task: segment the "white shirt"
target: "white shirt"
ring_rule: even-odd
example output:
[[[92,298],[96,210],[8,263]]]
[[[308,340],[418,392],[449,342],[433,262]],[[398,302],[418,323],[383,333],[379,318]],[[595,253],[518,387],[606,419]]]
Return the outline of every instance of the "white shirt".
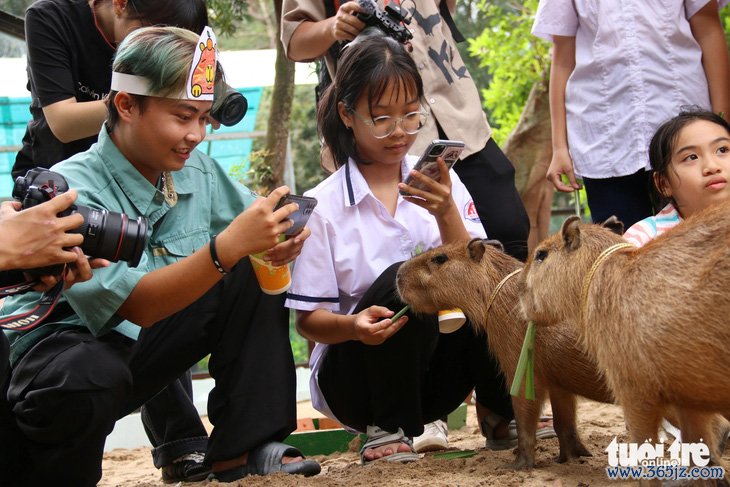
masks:
[[[391,216],[383,204],[374,196],[354,161],[350,161],[305,195],[317,198],[318,204],[307,224],[312,232],[292,268],[292,282],[285,305],[292,309],[310,311],[321,308],[340,314],[350,314],[369,287],[386,268],[397,262],[406,260],[420,252],[439,246],[441,239],[435,218],[422,208],[398,197],[395,216]],[[475,238],[486,238],[486,234],[477,214],[472,198],[455,172],[451,169],[452,196],[461,214],[468,233]],[[319,389],[317,378],[319,366],[327,346],[317,343],[310,359],[311,376],[310,389],[314,408],[333,418]],[[404,180],[417,160],[416,156],[407,156],[400,168]]]
[[[551,40],[553,35],[576,37],[576,65],[566,87],[566,111],[568,142],[576,173],[588,178],[605,178],[632,174],[641,169],[649,169],[648,148],[652,136],[660,124],[678,114],[681,106],[698,105],[706,109],[711,109],[706,76],[701,62],[702,52],[692,34],[688,20],[711,0],[540,0],[532,32],[536,36]],[[717,0],[721,8],[730,0]]]

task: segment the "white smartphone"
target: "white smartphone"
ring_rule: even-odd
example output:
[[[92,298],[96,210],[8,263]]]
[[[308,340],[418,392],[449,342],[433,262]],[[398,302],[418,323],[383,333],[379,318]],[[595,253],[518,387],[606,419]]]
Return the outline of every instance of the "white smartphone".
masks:
[[[414,167],[414,169],[436,181],[440,181],[440,174],[436,159],[441,156],[449,169],[457,162],[466,144],[461,141],[440,139],[436,139],[430,143],[421,156]],[[427,188],[409,175],[405,180],[405,184],[418,189],[426,190]],[[400,190],[401,195],[407,195],[410,193]]]

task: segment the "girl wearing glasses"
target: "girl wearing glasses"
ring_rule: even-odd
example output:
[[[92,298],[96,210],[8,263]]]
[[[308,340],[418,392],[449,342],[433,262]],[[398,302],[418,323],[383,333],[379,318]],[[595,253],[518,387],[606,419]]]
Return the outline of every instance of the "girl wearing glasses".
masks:
[[[488,388],[489,408],[511,418],[510,398],[488,351],[485,336],[476,336],[469,325],[449,334],[439,333],[437,316],[405,315],[395,320],[391,319],[404,306],[395,292],[395,274],[400,263],[419,252],[446,243],[486,236],[470,195],[456,174],[439,159],[439,181],[412,170],[417,158],[407,154],[428,115],[422,107],[423,85],[416,65],[403,46],[387,36],[361,36],[344,50],[334,79],[318,106],[318,126],[326,144],[332,149],[338,170],[307,194],[316,197],[319,203],[307,224],[312,232],[293,268],[293,279],[286,305],[297,310],[297,328],[302,335],[317,342],[311,358],[311,390],[314,407],[351,429],[367,433],[368,438],[361,451],[362,464],[379,459],[402,462],[417,460],[410,438],[422,434],[424,425],[454,411],[477,382]],[[420,190],[403,183],[409,173],[428,189]],[[402,197],[400,189],[411,195]]]

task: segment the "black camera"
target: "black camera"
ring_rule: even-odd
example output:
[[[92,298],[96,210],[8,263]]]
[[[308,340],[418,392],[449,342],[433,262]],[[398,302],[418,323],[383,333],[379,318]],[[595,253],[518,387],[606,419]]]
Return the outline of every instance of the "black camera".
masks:
[[[403,15],[400,7],[391,3],[385,7],[385,10],[380,9],[375,0],[358,0],[358,4],[362,8],[364,12],[357,12],[355,16],[368,26],[376,27],[389,36],[401,43],[405,43],[412,39],[413,35],[407,27],[402,23],[410,23]]]
[[[245,116],[248,107],[246,98],[239,92],[224,82],[216,86],[213,104],[211,109],[210,116],[225,126],[233,126],[240,122]]]
[[[130,220],[126,214],[97,209],[81,205],[73,205],[59,214],[59,216],[66,216],[76,213],[83,215],[84,222],[81,226],[71,231],[71,233],[80,233],[84,238],[81,248],[84,253],[92,257],[102,258],[115,262],[120,260],[127,261],[132,268],[138,265],[144,250],[147,238],[148,222],[145,217],[139,217],[135,220]],[[25,177],[21,176],[16,178],[12,193],[13,198],[21,202],[23,210],[47,201],[69,189],[65,179],[61,174],[41,168],[28,170]],[[57,266],[35,270],[39,274],[54,274]]]

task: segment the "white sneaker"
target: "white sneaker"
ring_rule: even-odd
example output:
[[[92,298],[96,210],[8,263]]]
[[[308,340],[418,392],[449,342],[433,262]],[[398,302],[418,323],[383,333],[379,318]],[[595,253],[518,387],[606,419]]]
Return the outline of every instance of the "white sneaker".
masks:
[[[448,448],[448,427],[445,421],[439,419],[431,423],[424,425],[424,433],[414,439],[413,446],[416,452],[420,453],[429,451],[442,450]]]

